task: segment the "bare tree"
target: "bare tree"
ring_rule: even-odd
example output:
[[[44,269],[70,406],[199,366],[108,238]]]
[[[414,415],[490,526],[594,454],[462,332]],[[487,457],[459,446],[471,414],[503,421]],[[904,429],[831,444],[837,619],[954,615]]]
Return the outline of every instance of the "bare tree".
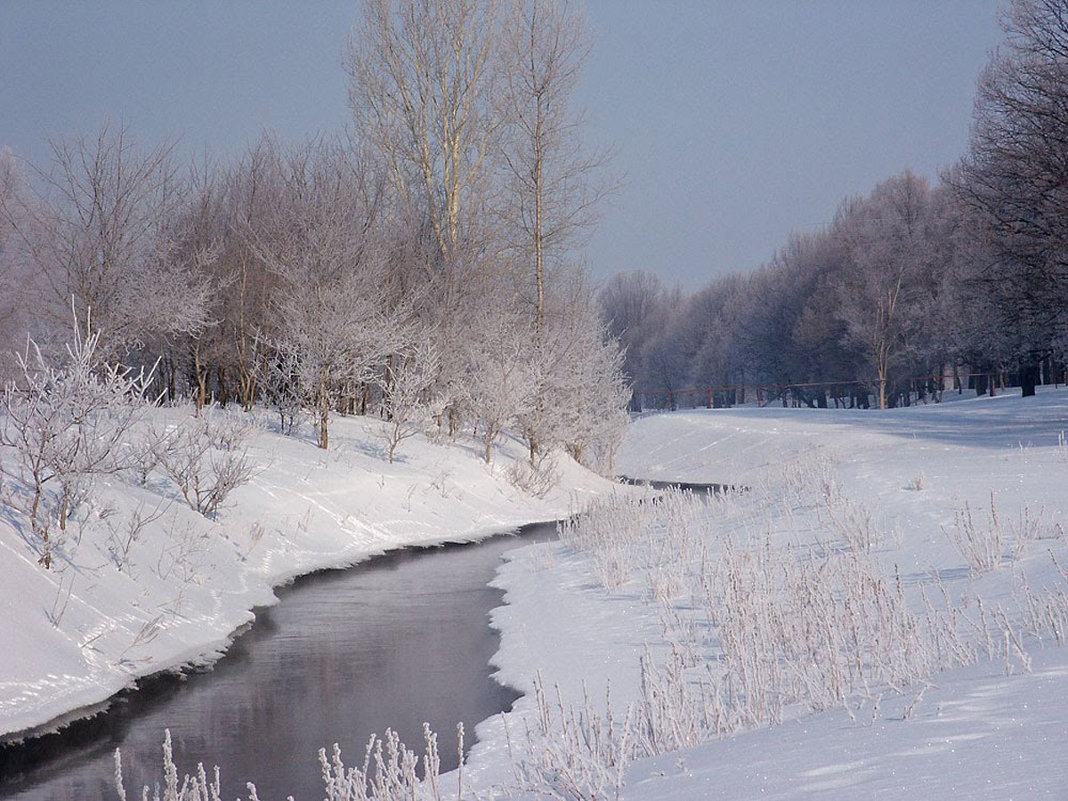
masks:
[[[271,198],[275,196],[280,179],[276,145],[270,137],[264,136],[249,150],[244,159],[231,170],[225,179],[227,232],[220,255],[220,264],[229,286],[220,318],[223,338],[229,342],[233,368],[238,378],[238,392],[242,407],[249,411],[256,401],[263,357],[262,348],[264,341],[272,336],[270,310],[280,281],[257,255],[253,243],[259,239],[258,230],[269,217],[268,211]]]
[[[467,373],[467,337],[482,318],[515,292],[516,259],[505,258],[493,211],[503,122],[497,102],[502,78],[502,24],[498,0],[367,0],[350,40],[345,62],[350,76],[349,97],[358,133],[374,149],[392,187],[392,215],[419,235],[400,251],[423,272],[410,300],[423,328],[432,334],[438,347],[440,373],[434,389],[446,400],[445,418],[450,435],[458,430],[464,393],[460,377]],[[396,278],[411,270],[391,271]]]
[[[907,172],[878,185],[868,200],[848,208],[838,221],[837,234],[844,238],[851,257],[838,285],[839,316],[846,325],[846,336],[863,348],[870,364],[875,370],[879,409],[887,406],[887,387],[891,369],[907,351],[922,322],[925,298],[921,278],[926,274],[930,252],[927,224],[928,186],[924,179]]]
[[[1068,11],[1063,0],[1012,0],[1001,22],[1007,38],[979,79],[969,151],[958,169],[947,175],[961,200],[976,213],[977,233],[985,238],[991,254],[983,275],[1007,343],[1025,370],[1036,368],[1035,354],[1050,348],[1062,354],[1068,351],[1068,198],[1068,139],[1063,135],[1068,125]]]
[[[486,185],[492,175],[487,162],[494,154],[501,123],[491,104],[499,74],[498,38],[498,10],[496,0],[366,0],[361,18],[349,42],[346,63],[350,78],[349,97],[359,132],[369,138],[384,160],[400,198],[420,198],[447,269],[460,239],[472,231],[486,198]]]
[[[30,206],[29,219],[12,220],[25,251],[45,283],[42,309],[59,327],[68,315],[72,297],[80,327],[85,328],[91,310],[93,323],[101,333],[101,348],[116,356],[148,337],[194,332],[205,324],[204,308],[209,289],[197,281],[197,261],[211,256],[204,252],[180,253],[172,226],[185,189],[170,161],[170,146],[161,146],[143,153],[135,147],[127,129],[104,125],[95,137],[51,142],[53,155],[51,171],[37,171],[43,188]]]
[[[192,278],[201,287],[207,290],[203,299],[204,322],[192,331],[181,332],[182,337],[168,337],[168,341],[157,345],[159,353],[168,355],[167,391],[172,401],[177,393],[174,373],[178,368],[178,350],[188,351],[188,365],[194,401],[199,411],[210,402],[210,378],[213,368],[218,376],[224,371],[226,344],[222,325],[226,299],[232,278],[218,257],[229,234],[226,213],[224,188],[217,169],[206,161],[190,171],[186,195],[183,202],[164,223],[167,230],[166,236],[173,242],[174,260],[193,266],[195,272]],[[225,388],[219,381],[218,392],[226,402]]]
[[[506,170],[507,200],[504,210],[505,222],[517,237],[523,261],[531,264],[534,282],[535,332],[540,336],[545,324],[545,288],[547,259],[560,255],[595,222],[595,205],[611,187],[596,177],[606,157],[604,152],[585,152],[580,137],[581,115],[572,108],[573,93],[590,48],[582,14],[568,0],[514,0],[506,41],[502,119],[506,121],[502,160]]]
[[[272,345],[286,357],[277,361],[293,373],[285,378],[296,381],[306,404],[314,410],[317,445],[329,448],[329,415],[347,399],[354,398],[360,385],[369,382],[402,338],[398,311],[384,305],[380,280],[382,265],[372,245],[381,188],[341,149],[320,142],[294,150],[283,164],[281,191],[254,245],[257,253],[283,284],[274,302],[276,334]]]

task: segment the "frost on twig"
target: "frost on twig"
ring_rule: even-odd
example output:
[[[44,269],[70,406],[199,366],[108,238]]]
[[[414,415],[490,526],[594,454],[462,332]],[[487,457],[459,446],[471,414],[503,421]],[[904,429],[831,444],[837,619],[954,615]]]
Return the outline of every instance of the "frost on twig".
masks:
[[[220,411],[207,408],[199,417],[185,419],[183,423],[159,434],[151,449],[159,470],[171,480],[189,507],[213,520],[232,491],[249,482],[255,474],[256,468],[248,454],[246,441],[252,429],[251,423]]]
[[[513,753],[513,770],[518,787],[522,790],[560,801],[584,801],[588,799],[621,799],[626,769],[634,756],[632,741],[634,730],[632,709],[628,708],[621,721],[615,717],[608,688],[605,694],[603,709],[595,706],[584,689],[582,705],[576,707],[565,704],[557,686],[554,698],[548,697],[540,673],[534,682],[536,710],[533,725],[526,723],[522,754]]]
[[[48,359],[32,340],[18,360],[20,374],[17,382],[6,386],[0,401],[0,445],[13,449],[15,459],[0,463],[6,478],[4,502],[22,513],[29,524],[29,540],[44,567],[51,568],[56,550],[63,547],[72,513],[89,497],[95,476],[120,472],[133,466],[133,457],[123,446],[129,432],[148,407],[146,397],[152,373],[101,363],[98,357],[99,332],[84,333],[76,326],[64,356],[57,361]]]

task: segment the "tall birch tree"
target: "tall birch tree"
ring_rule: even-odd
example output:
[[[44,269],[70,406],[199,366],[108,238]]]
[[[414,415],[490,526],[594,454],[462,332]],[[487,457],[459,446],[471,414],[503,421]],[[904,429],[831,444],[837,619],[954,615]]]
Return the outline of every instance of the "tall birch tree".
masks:
[[[881,183],[866,200],[858,202],[843,215],[837,224],[838,233],[846,244],[848,255],[838,286],[839,316],[846,328],[846,338],[861,349],[875,373],[879,409],[885,409],[891,370],[914,346],[927,306],[925,277],[930,269],[931,247],[928,222],[929,189],[926,181],[909,171]]]
[[[471,228],[485,202],[491,171],[488,164],[495,151],[501,123],[492,106],[500,71],[499,17],[497,0],[365,0],[362,15],[350,39],[345,62],[350,77],[349,100],[360,135],[367,137],[382,157],[400,197],[422,203],[446,269],[450,268],[462,235],[472,233]]]
[[[595,222],[595,205],[611,185],[597,178],[606,154],[584,151],[580,137],[581,113],[573,107],[573,94],[591,46],[582,13],[568,0],[514,0],[506,38],[502,117],[507,121],[502,154],[508,190],[504,214],[508,226],[516,237],[522,260],[530,264],[534,287],[535,329],[540,338],[545,325],[547,260],[559,255]]]

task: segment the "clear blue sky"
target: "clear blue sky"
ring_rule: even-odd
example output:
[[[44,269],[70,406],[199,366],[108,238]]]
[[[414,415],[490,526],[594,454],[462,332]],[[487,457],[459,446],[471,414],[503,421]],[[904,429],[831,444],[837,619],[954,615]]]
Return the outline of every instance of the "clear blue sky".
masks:
[[[868,192],[879,181],[908,168],[933,178],[966,147],[976,77],[1000,38],[994,0],[586,0],[587,16],[595,41],[581,91],[590,137],[613,144],[624,187],[604,213],[585,255],[595,278],[642,268],[693,290],[720,272],[750,271],[769,259],[792,231],[813,230],[829,220],[842,197]],[[186,0],[178,3],[161,0],[0,0],[0,144],[37,163],[47,159],[46,138],[94,131],[104,119],[125,120],[144,143],[180,137],[180,151],[229,158],[266,127],[292,139],[340,129],[347,121],[346,78],[340,62],[345,39],[358,11],[358,0]]]

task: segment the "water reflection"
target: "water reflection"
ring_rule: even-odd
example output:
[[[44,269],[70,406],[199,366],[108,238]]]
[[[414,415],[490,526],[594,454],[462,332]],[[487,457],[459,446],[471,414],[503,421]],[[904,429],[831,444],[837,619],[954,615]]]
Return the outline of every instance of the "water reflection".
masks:
[[[647,486],[657,490],[673,489],[692,492],[701,495],[719,495],[729,492],[743,492],[745,488],[740,486],[720,483],[697,483],[677,481],[670,481],[635,478],[624,476],[617,476],[617,480],[626,484],[640,486]]]
[[[487,624],[487,613],[501,602],[501,592],[487,587],[504,552],[521,544],[513,537],[500,537],[478,545],[397,553],[349,570],[310,576],[281,591],[281,604],[259,613],[254,627],[239,639],[213,670],[184,679],[162,678],[119,700],[107,714],[25,747],[0,751],[0,797],[14,799],[114,798],[112,751],[121,746],[128,791],[160,780],[163,730],[169,727],[180,772],[192,771],[198,761],[222,766],[223,798],[245,797],[245,782],[255,781],[261,798],[319,799],[324,795],[316,752],[339,741],[349,765],[361,763],[368,737],[392,727],[408,745],[421,746],[423,721],[439,732],[443,771],[456,766],[454,728],[460,720],[471,733],[475,723],[509,707],[516,695],[492,681],[488,664],[499,643]],[[524,528],[524,542],[555,536],[554,525]]]

